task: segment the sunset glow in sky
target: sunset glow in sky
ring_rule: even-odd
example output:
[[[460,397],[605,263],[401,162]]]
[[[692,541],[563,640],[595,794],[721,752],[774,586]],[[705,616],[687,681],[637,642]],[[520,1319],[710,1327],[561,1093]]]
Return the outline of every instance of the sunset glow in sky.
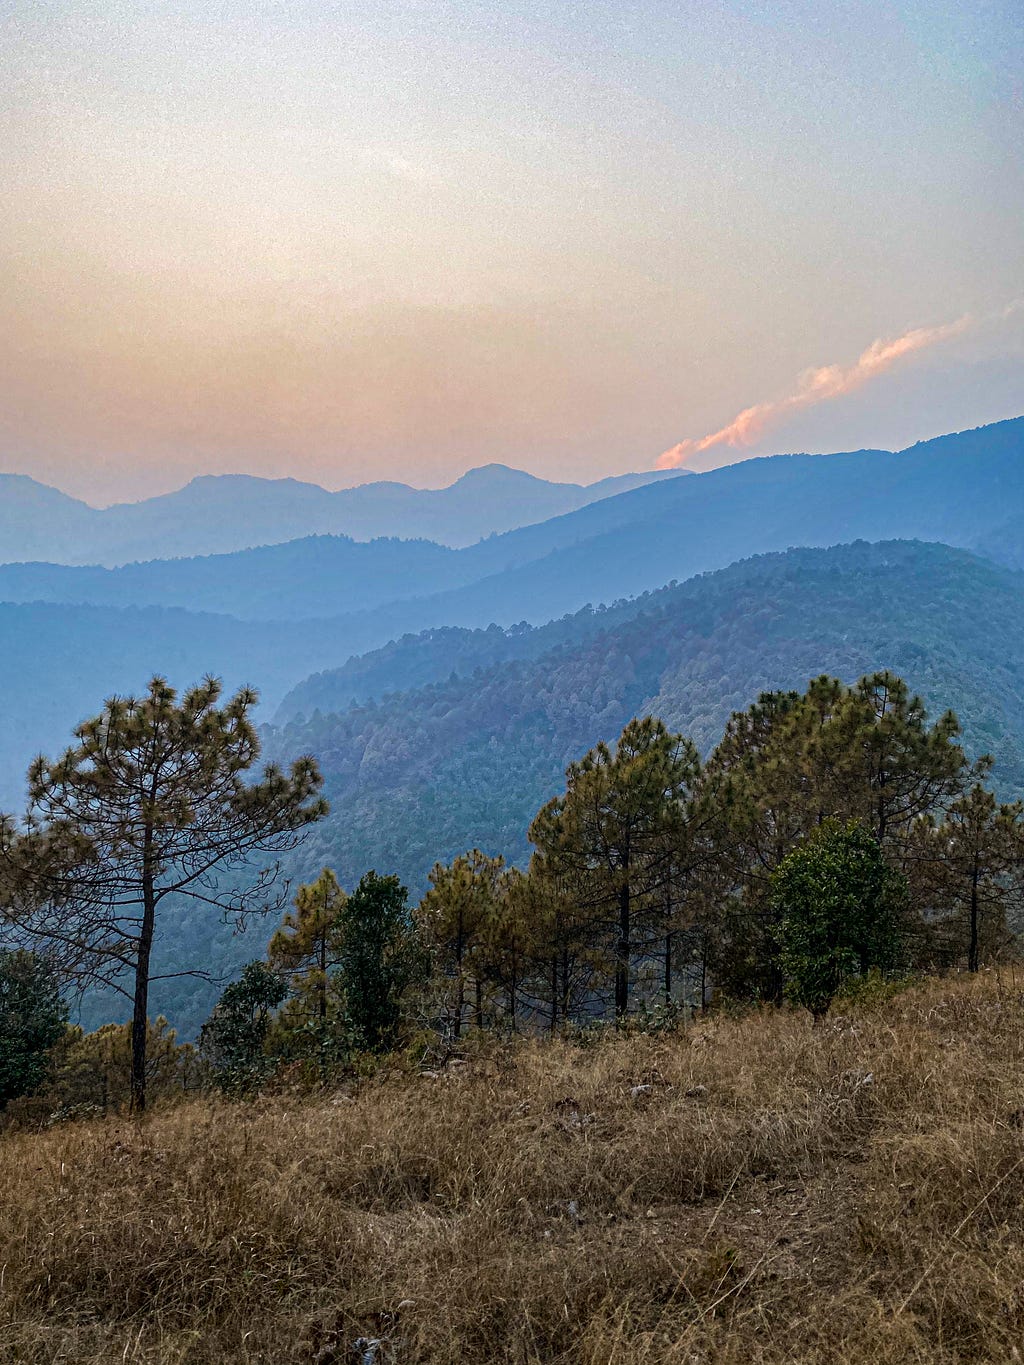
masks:
[[[767,451],[891,446],[1024,412],[1024,10],[1018,1],[770,0],[725,3],[424,0],[206,0],[204,4],[130,0],[9,0],[0,17],[0,134],[4,171],[0,245],[7,267],[0,302],[0,463],[100,503],[165,490],[207,471],[291,475],[338,487],[382,477],[435,486],[492,459],[573,481],[680,460],[696,468]]]

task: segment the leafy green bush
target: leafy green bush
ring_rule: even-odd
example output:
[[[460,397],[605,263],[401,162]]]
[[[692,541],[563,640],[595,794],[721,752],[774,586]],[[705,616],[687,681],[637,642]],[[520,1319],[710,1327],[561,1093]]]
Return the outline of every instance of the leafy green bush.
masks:
[[[877,841],[856,822],[824,821],[809,838],[784,859],[772,877],[772,904],[780,920],[781,956],[788,998],[810,1010],[816,1021],[824,1017],[837,993],[853,978],[866,976],[874,969],[886,974],[899,968],[902,958],[901,922],[907,903],[906,880],[887,865]]]

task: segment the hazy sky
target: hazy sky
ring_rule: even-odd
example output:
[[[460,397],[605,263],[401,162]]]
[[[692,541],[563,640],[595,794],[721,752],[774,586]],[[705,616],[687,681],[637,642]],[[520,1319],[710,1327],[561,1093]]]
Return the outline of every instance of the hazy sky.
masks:
[[[335,487],[386,476],[431,486],[493,459],[576,481],[652,465],[667,448],[697,467],[754,452],[888,446],[1024,412],[1024,240],[1024,9],[1019,0],[767,0],[763,3],[376,0],[172,3],[8,0],[0,6],[0,247],[7,265],[0,303],[0,464],[102,502],[177,486],[198,471],[291,474]]]

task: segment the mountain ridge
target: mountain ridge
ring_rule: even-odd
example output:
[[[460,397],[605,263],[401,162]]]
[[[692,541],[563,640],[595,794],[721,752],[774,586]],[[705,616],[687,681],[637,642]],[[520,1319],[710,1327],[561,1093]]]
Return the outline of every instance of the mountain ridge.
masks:
[[[478,466],[441,489],[419,489],[395,481],[378,481],[335,491],[292,477],[269,479],[249,474],[197,475],[180,489],[136,502],[121,502],[99,509],[25,475],[0,474],[0,563],[35,561],[111,567],[143,559],[191,557],[281,543],[312,534],[346,534],[361,541],[382,537],[432,539],[440,543],[468,545],[486,536],[558,514],[631,487],[672,477],[672,471],[650,471],[611,477],[588,485],[554,482],[501,464]],[[32,521],[35,510],[46,519]]]
[[[787,455],[748,461],[655,487],[642,485],[611,495],[568,513],[454,550],[426,540],[383,538],[371,541],[321,535],[216,556],[144,561],[114,569],[36,564],[0,566],[0,600],[190,607],[252,619],[330,618],[352,635],[352,654],[377,647],[390,638],[436,626],[475,627],[526,620],[537,624],[585,605],[632,596],[760,552],[865,539],[914,538],[960,545],[1012,566],[1024,564],[1024,418],[926,442],[897,453],[865,450],[827,456]]]

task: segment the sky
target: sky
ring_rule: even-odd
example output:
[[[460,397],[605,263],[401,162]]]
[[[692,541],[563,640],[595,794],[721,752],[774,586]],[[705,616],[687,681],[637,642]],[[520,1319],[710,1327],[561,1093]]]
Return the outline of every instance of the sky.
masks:
[[[0,301],[0,470],[26,473],[98,504],[165,491],[200,473],[241,472],[308,479],[335,488],[385,477],[433,487],[495,459],[552,478],[584,482],[661,463],[701,468],[772,451],[890,447],[1024,413],[1024,7],[1016,0],[768,0],[761,2],[477,0],[203,0],[3,0],[0,4],[0,250],[7,265]]]

